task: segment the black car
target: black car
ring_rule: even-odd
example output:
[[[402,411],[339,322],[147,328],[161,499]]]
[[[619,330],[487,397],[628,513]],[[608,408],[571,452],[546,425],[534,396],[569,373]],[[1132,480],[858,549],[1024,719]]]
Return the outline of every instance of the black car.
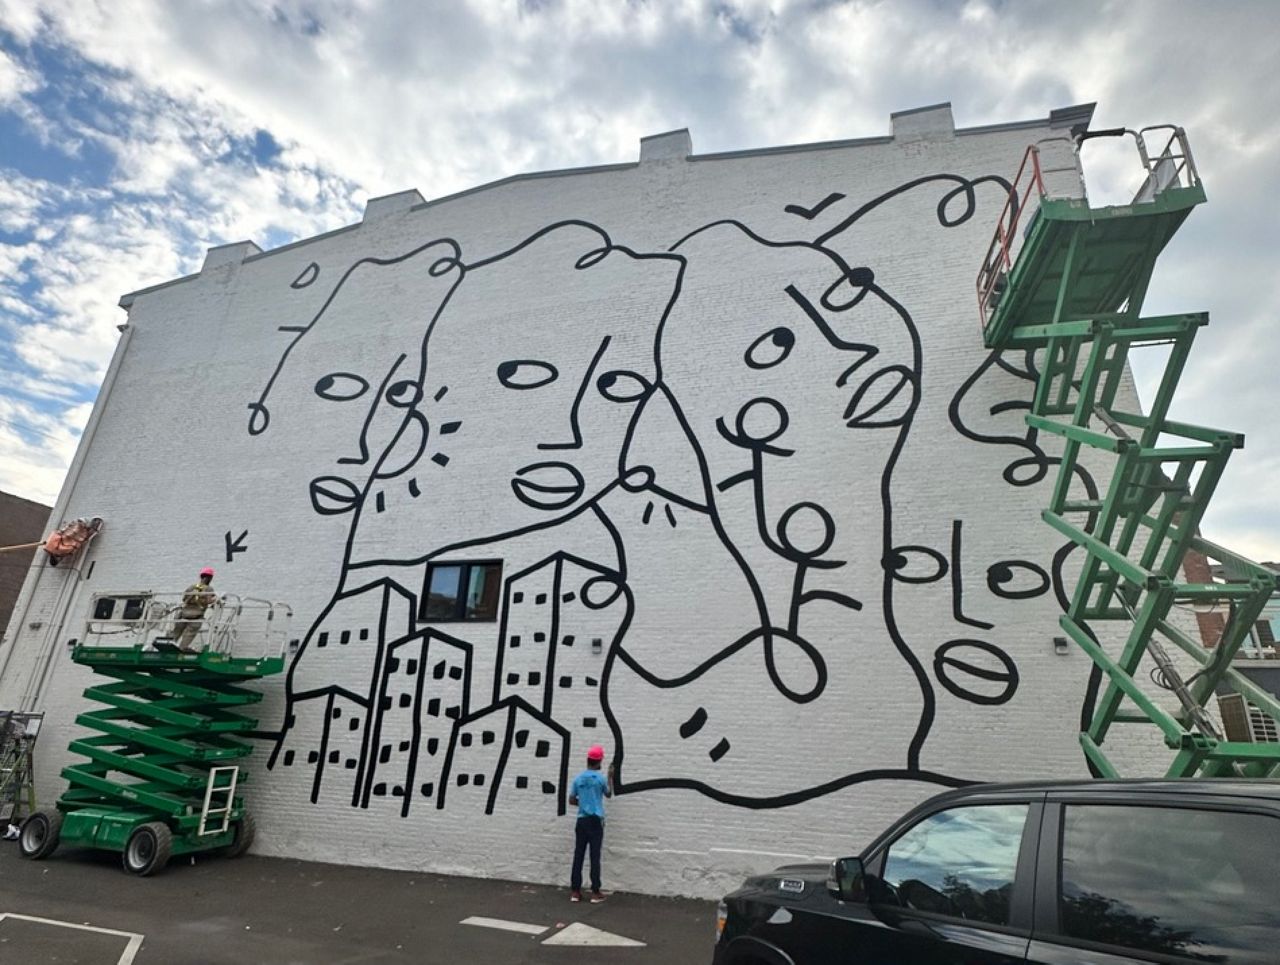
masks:
[[[749,880],[721,902],[714,965],[1014,965],[1123,965],[1140,962],[1269,965],[1280,963],[1280,780],[1178,780],[980,785],[938,795],[911,811],[856,857],[839,859],[831,865],[792,865]]]

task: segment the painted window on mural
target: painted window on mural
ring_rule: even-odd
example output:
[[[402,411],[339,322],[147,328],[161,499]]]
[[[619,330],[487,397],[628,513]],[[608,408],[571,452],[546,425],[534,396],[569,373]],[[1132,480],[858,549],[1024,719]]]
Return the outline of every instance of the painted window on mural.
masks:
[[[432,564],[428,567],[422,619],[431,622],[467,621],[490,622],[497,620],[498,600],[501,583],[502,563],[497,561]]]

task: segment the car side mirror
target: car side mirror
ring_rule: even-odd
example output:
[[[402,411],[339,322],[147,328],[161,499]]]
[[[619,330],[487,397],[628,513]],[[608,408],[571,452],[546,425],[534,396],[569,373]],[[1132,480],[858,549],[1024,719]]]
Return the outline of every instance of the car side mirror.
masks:
[[[843,901],[864,903],[868,901],[868,877],[862,860],[857,857],[844,857],[833,862],[828,877],[827,887],[833,895]]]

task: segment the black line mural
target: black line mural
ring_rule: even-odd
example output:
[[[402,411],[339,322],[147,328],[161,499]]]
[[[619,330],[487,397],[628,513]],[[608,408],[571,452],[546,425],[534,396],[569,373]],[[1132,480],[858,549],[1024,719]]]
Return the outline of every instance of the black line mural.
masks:
[[[982,445],[1010,447],[1026,454],[1008,461],[1001,473],[1004,482],[1016,490],[1048,483],[1051,468],[1059,464],[1061,459],[1047,455],[1039,443],[1039,430],[1024,423],[1021,416],[1031,408],[1031,397],[1038,379],[1034,351],[991,353],[961,386],[952,400],[948,412],[951,423],[962,436]],[[1062,611],[1068,611],[1071,602],[1063,570],[1077,546],[1068,540],[1055,551],[1048,570],[1033,561],[1013,559],[994,562],[986,572],[989,593],[1010,600],[1032,599],[1051,589]],[[995,403],[984,413],[975,413],[978,418],[966,419],[964,411],[969,393],[979,381],[995,377],[1002,373],[1023,386],[1022,397]],[[993,670],[988,663],[982,674],[995,681],[1009,669],[1009,697],[1018,688],[1017,667],[1006,653],[987,641],[969,641],[995,658],[999,666]],[[1090,666],[1079,713],[1082,730],[1090,723],[1101,678],[1100,668]],[[1087,469],[1077,463],[1074,468],[1074,480],[1083,498],[1094,502],[1100,498],[1097,484]],[[951,664],[941,648],[935,658],[935,668],[940,678]],[[1082,528],[1092,534],[1097,521],[1097,513],[1089,513]],[[960,538],[960,522],[956,521],[955,540]],[[1085,760],[1089,770],[1098,776],[1093,763]],[[957,602],[957,621],[970,622],[960,616]],[[976,622],[972,624],[991,630],[991,626]],[[960,601],[960,589],[955,589],[955,600]],[[943,684],[951,691],[955,682]],[[975,668],[965,668],[973,677]],[[959,557],[953,546],[953,560]]]
[[[224,535],[225,561],[228,563],[233,562],[236,555],[247,551],[248,547],[245,542],[248,537],[248,530],[246,529],[233,539],[231,531],[227,531]]]
[[[329,443],[280,482],[303,497],[334,540],[334,596],[306,631],[287,676],[287,714],[269,766],[303,776],[312,797],[369,809],[385,798],[403,816],[418,808],[565,812],[568,768],[593,742],[611,743],[621,794],[682,787],[742,808],[784,807],[858,782],[892,779],[958,786],[970,776],[929,769],[922,760],[941,693],[977,709],[1009,703],[1021,685],[1016,659],[990,641],[958,635],[937,645],[904,632],[899,615],[917,589],[944,587],[956,624],[989,631],[994,624],[965,608],[966,572],[993,597],[1015,604],[1061,589],[1065,550],[1052,559],[965,560],[963,519],[954,518],[941,545],[895,541],[893,475],[921,404],[925,359],[915,319],[869,266],[849,263],[833,243],[867,214],[911,191],[949,185],[935,209],[942,230],[969,222],[982,192],[996,211],[1010,188],[1001,178],[939,175],[906,183],[840,217],[841,192],[785,209],[817,237],[772,239],[731,218],[700,226],[661,251],[631,250],[588,221],[559,221],[494,254],[472,254],[453,238],[434,239],[394,258],[363,257],[339,273],[310,261],[290,284],[290,299],[308,299],[257,399],[249,403],[248,437],[323,425]],[[1014,488],[1041,481],[1052,463],[1034,436],[981,432],[962,417],[966,393],[992,369],[1018,380],[1019,392],[987,414],[1021,416],[1035,371],[991,355],[950,401],[951,424],[965,440],[1019,450],[1003,477]],[[793,761],[752,736],[772,725],[795,734]],[[827,719],[865,737],[833,751],[831,734],[803,722]],[[378,339],[350,339],[363,323],[377,328]],[[698,623],[680,622],[690,612],[715,615]],[[697,559],[696,573],[671,563]]]

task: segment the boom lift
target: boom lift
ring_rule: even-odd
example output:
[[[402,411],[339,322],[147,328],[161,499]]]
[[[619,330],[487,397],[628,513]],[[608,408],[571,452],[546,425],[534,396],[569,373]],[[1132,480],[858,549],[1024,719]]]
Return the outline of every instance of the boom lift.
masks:
[[[1280,702],[1230,666],[1277,584],[1276,573],[1199,537],[1198,526],[1232,451],[1243,446],[1242,435],[1169,420],[1170,404],[1196,334],[1208,321],[1207,312],[1143,317],[1142,307],[1157,258],[1193,208],[1206,200],[1185,133],[1176,126],[1077,134],[1073,149],[1092,136],[1132,137],[1147,177],[1131,204],[1094,208],[1085,197],[1059,197],[1046,189],[1040,142],[1029,147],[976,280],[984,343],[991,349],[1036,349],[1040,374],[1027,424],[1063,439],[1063,453],[1045,522],[1085,550],[1082,569],[1062,628],[1106,675],[1091,721],[1079,740],[1097,775],[1117,778],[1120,770],[1103,748],[1113,725],[1155,725],[1172,753],[1166,777],[1280,776],[1280,743],[1225,740],[1206,705],[1220,688],[1235,692],[1273,722],[1280,721]],[[1121,410],[1116,400],[1131,349],[1155,345],[1168,347],[1167,361],[1148,414]],[[1076,465],[1084,446],[1113,456],[1112,483],[1099,499],[1080,498],[1071,491]],[[1227,608],[1225,629],[1213,650],[1192,639],[1169,618],[1177,606]],[[1183,559],[1192,550],[1223,563],[1226,582],[1190,583],[1181,577]],[[1172,714],[1149,696],[1135,677],[1146,658],[1155,664],[1151,679],[1176,696],[1180,711]],[[1119,628],[1126,639],[1118,655],[1101,645],[1093,627]],[[1169,649],[1184,651],[1199,667],[1183,680]],[[1150,136],[1168,137],[1159,152],[1147,149]]]

